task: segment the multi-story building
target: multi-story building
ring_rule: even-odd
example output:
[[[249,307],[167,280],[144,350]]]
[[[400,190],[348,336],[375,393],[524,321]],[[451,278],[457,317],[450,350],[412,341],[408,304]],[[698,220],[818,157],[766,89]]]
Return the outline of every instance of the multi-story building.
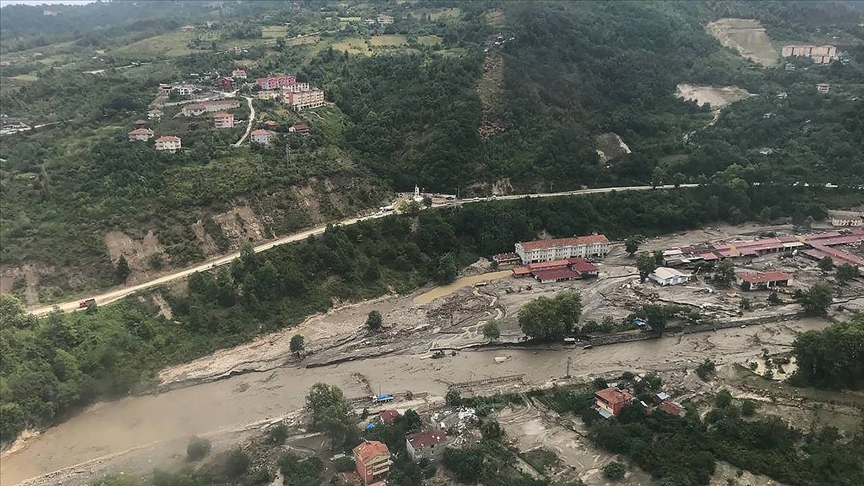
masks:
[[[447,435],[445,431],[438,429],[432,429],[406,436],[406,448],[409,456],[412,460],[417,461],[422,458],[435,459],[439,458],[445,448],[447,440]]]
[[[592,235],[572,238],[541,240],[515,243],[515,252],[525,264],[567,259],[573,257],[585,258],[594,257],[604,257],[609,251],[610,243],[605,235]]]
[[[292,75],[284,75],[270,76],[262,78],[257,78],[257,84],[264,90],[271,90],[276,89],[294,84],[296,81],[296,77]]]
[[[736,274],[736,282],[744,290],[753,290],[768,289],[779,286],[788,286],[790,281],[792,280],[792,276],[783,272],[772,271],[762,273],[756,272]]]
[[[288,92],[297,92],[306,91],[310,89],[309,83],[301,82],[295,82],[295,83],[282,87],[283,95]]]
[[[184,96],[193,94],[194,92],[197,88],[193,85],[179,85],[174,87],[174,90],[176,90],[178,94]]]
[[[389,449],[384,443],[377,441],[365,441],[353,449],[355,461],[355,468],[364,485],[369,485],[386,478],[389,473],[390,467],[392,463]]]
[[[268,146],[270,142],[270,132],[263,130],[255,130],[251,132],[251,142],[260,144],[266,146]]]
[[[633,395],[626,390],[621,390],[615,387],[610,387],[605,389],[595,392],[595,405],[591,406],[602,416],[607,419],[618,415],[623,408],[635,399]]]
[[[226,112],[219,112],[214,117],[214,127],[218,129],[225,128],[234,128],[234,115]]]
[[[181,149],[181,138],[174,136],[164,136],[159,138],[155,142],[155,147],[157,151],[167,151],[173,153]]]
[[[237,69],[232,71],[232,77],[236,79],[246,79],[247,77],[246,71],[241,69]]]
[[[781,53],[784,58],[789,57],[808,57],[812,59],[814,63],[821,64],[827,64],[838,58],[836,47],[832,45],[825,45],[821,46],[811,45],[788,45],[783,47]]]
[[[197,116],[204,113],[215,112],[237,108],[240,106],[239,101],[235,99],[222,99],[218,100],[206,101],[201,103],[184,105],[181,111],[182,116]]]
[[[152,130],[145,128],[139,128],[129,132],[128,131],[129,141],[147,141],[155,135]]]
[[[289,91],[284,93],[284,102],[289,105],[296,111],[308,108],[316,108],[324,105],[324,93],[322,90],[313,88],[306,91],[295,92]]]
[[[154,109],[149,111],[148,110],[147,115],[148,119],[161,119],[163,112],[157,109]]]

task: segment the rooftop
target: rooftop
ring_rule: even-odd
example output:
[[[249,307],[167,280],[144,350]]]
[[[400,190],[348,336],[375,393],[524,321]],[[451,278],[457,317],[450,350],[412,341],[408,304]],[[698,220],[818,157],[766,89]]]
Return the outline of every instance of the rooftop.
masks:
[[[388,448],[384,443],[377,441],[365,441],[353,449],[354,455],[362,464],[371,464],[377,457],[386,456],[389,458],[390,452]]]
[[[614,387],[611,387],[595,392],[595,396],[610,404],[626,404],[633,400],[634,396],[627,391],[618,389]]]
[[[381,420],[388,423],[393,421],[400,416],[399,412],[396,410],[385,410],[378,413]]]
[[[175,136],[163,136],[156,140],[157,143],[160,142],[176,141],[180,142],[180,138]]]
[[[216,114],[215,113],[214,118],[227,118],[232,117],[234,116],[230,114],[225,112],[220,112]]]
[[[269,132],[265,131],[267,130],[262,130],[258,129],[260,130],[255,130],[251,132],[251,134],[252,136],[269,135]]]
[[[538,279],[542,281],[547,280],[557,280],[566,278],[573,279],[580,279],[581,275],[577,272],[567,267],[561,267],[550,269],[533,271],[533,275]]]
[[[577,246],[602,243],[607,244],[610,242],[605,235],[591,235],[579,237],[556,239],[539,240],[520,243],[524,250],[528,251],[561,247],[572,246]]]
[[[670,415],[679,416],[685,409],[673,401],[665,400],[656,407]]]
[[[430,429],[422,432],[406,436],[406,438],[413,448],[418,449],[439,444],[447,441],[447,435],[445,431],[438,429]]]
[[[140,128],[129,132],[128,134],[131,135],[151,135],[153,134],[152,130],[144,128]]]
[[[771,271],[773,272],[755,273],[745,273],[739,274],[739,278],[744,281],[752,284],[778,281],[791,280],[792,276],[783,272]]]
[[[682,272],[678,270],[672,268],[664,267],[657,267],[652,274],[656,277],[662,280],[671,279],[669,278],[685,277],[689,278],[690,274]]]
[[[589,262],[581,258],[569,258],[568,261],[572,268],[577,271],[581,273],[591,273],[599,271],[597,267]]]

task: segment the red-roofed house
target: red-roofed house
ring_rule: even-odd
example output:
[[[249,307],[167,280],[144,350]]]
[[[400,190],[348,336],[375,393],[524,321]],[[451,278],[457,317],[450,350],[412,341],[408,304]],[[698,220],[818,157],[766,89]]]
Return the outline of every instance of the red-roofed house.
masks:
[[[444,450],[444,445],[447,441],[447,435],[445,431],[438,429],[430,429],[422,432],[406,436],[406,445],[407,451],[412,460],[416,461],[423,457],[434,459],[440,457]]]
[[[310,129],[307,125],[303,124],[296,124],[290,127],[289,127],[288,131],[292,133],[297,133],[303,135],[310,135]]]
[[[232,71],[232,77],[236,79],[246,79],[247,77],[246,71],[241,69],[237,69]]]
[[[234,128],[234,115],[226,112],[221,112],[214,115],[214,124],[215,128],[219,129],[224,128]]]
[[[534,278],[543,283],[548,283],[581,279],[579,273],[567,267],[559,267],[561,268],[556,268],[532,271]]]
[[[378,415],[380,420],[386,423],[392,423],[396,418],[400,416],[399,412],[396,410],[383,410]]]
[[[623,408],[634,400],[634,396],[625,390],[621,390],[615,387],[611,387],[595,392],[595,404],[592,408],[596,409],[604,418],[610,418],[618,415]]]
[[[279,127],[279,123],[273,120],[268,120],[263,123],[266,128],[270,129],[274,129],[278,127]]]
[[[270,141],[270,133],[265,130],[255,130],[251,132],[251,142],[260,144],[265,146],[269,145]]]
[[[155,149],[158,151],[167,151],[173,153],[181,149],[181,138],[174,136],[163,136],[155,141]]]
[[[233,88],[234,86],[234,78],[229,76],[225,76],[220,79],[220,84],[222,88],[228,90]]]
[[[597,267],[589,262],[581,258],[569,258],[568,261],[571,268],[579,273],[581,277],[595,277],[598,275],[599,271]]]
[[[144,128],[139,128],[129,132],[128,131],[129,141],[147,141],[155,135],[152,130]]]
[[[590,257],[604,257],[609,251],[610,242],[605,235],[592,235],[572,238],[541,240],[515,243],[515,251],[520,257],[523,263],[545,262],[565,259],[573,257],[585,258]]]
[[[744,290],[750,290],[767,289],[779,286],[787,286],[792,276],[786,273],[773,271],[774,272],[756,273],[742,273],[736,275],[737,284]]]
[[[377,441],[365,441],[353,449],[356,471],[365,485],[369,485],[386,477],[389,473],[391,462],[391,457],[390,452],[387,446],[381,442]]]
[[[684,412],[684,408],[678,404],[669,400],[665,400],[655,407],[662,410],[666,413],[673,416],[680,416]]]
[[[142,119],[139,119],[134,122],[134,124],[135,126],[140,127],[146,126],[148,122]]]

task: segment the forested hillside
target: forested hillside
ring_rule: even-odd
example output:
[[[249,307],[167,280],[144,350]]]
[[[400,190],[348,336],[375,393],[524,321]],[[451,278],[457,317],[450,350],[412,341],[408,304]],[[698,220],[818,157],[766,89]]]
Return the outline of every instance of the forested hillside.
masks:
[[[57,8],[57,15],[43,15],[43,8],[19,6],[3,8],[0,98],[4,126],[18,122],[41,128],[4,135],[0,150],[0,268],[5,280],[3,290],[26,297],[30,305],[124,282],[127,276],[115,269],[121,255],[132,263],[132,279],[198,261],[256,239],[269,238],[376,207],[416,184],[428,191],[468,195],[543,192],[589,187],[674,182],[806,183],[864,184],[864,67],[863,13],[841,2],[469,2],[424,1],[412,3],[258,2],[162,3],[117,2]],[[168,107],[162,121],[144,120],[158,135],[182,136],[184,150],[174,155],[156,154],[151,143],[127,143],[127,131],[155,105],[159,83],[210,85],[240,67],[253,78],[286,72],[325,90],[326,106],[298,113],[238,82],[234,96],[251,96],[258,112],[253,129],[276,121],[276,142],[267,148],[231,147],[246,127],[217,131],[209,118],[180,118],[178,106]],[[766,69],[722,46],[704,27],[726,17],[757,19],[778,46],[791,42],[836,43],[841,58],[824,67],[798,57]],[[728,87],[745,91],[744,99],[722,107],[688,101],[675,94],[682,83],[710,91]],[[600,134],[627,147],[608,157],[598,154]],[[287,134],[293,124],[309,125],[310,137]],[[251,115],[244,101],[233,114],[240,121]],[[141,250],[110,241],[129,237]],[[815,91],[816,83],[831,84],[827,95]],[[393,23],[378,23],[379,13],[393,18]]]

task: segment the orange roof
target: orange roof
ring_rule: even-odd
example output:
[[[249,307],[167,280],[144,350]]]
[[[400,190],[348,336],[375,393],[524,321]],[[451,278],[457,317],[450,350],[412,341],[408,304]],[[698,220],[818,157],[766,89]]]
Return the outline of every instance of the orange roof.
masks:
[[[269,132],[268,132],[264,130],[256,130],[251,132],[251,135],[255,136],[256,135],[269,135]]]
[[[556,239],[540,240],[528,242],[521,242],[522,248],[528,251],[534,250],[568,246],[576,246],[603,243],[609,243],[609,241],[605,235],[591,235],[579,237]]]
[[[625,390],[621,390],[613,387],[610,387],[605,389],[595,392],[595,396],[603,400],[611,405],[628,403],[633,400],[634,396]]]
[[[129,132],[128,134],[131,135],[151,135],[153,134],[152,130],[144,128],[140,128]]]
[[[384,443],[377,441],[365,441],[353,449],[354,456],[362,463],[367,465],[373,463],[378,458],[383,456],[390,457],[390,453],[388,448]]]
[[[225,118],[232,117],[234,116],[230,114],[225,112],[220,112],[215,115],[214,114],[214,118]]]
[[[786,273],[773,271],[774,272],[756,273],[743,273],[738,276],[744,281],[752,284],[755,283],[761,283],[778,281],[791,280],[792,276]]]
[[[673,401],[666,400],[658,405],[657,407],[665,412],[670,415],[677,416],[681,414],[685,409]]]
[[[555,269],[565,267],[567,267],[569,263],[568,260],[557,260],[555,261],[532,263],[527,266],[532,271],[548,269]]]
[[[163,136],[156,140],[157,144],[159,142],[176,141],[180,141],[180,138],[175,136]]]

